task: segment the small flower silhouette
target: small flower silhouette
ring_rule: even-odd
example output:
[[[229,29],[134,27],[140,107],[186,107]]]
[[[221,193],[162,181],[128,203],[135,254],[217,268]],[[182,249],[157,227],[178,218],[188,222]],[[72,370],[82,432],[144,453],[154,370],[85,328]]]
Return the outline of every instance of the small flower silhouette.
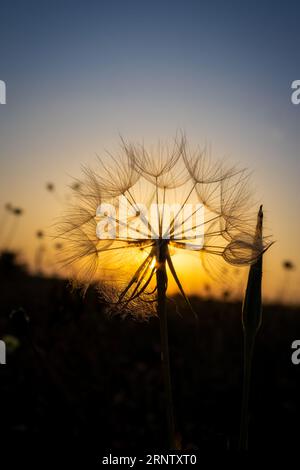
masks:
[[[284,260],[286,261],[283,261],[282,265],[285,270],[290,271],[294,270],[295,268],[295,266],[293,262],[289,260]]]
[[[16,207],[12,209],[14,215],[17,216],[17,217],[22,215],[24,211],[23,210],[22,208]]]
[[[46,190],[50,192],[53,192],[55,189],[55,187],[53,183],[49,182],[47,183],[46,184]]]
[[[7,214],[13,217],[11,221],[11,223],[6,234],[5,240],[3,244],[3,249],[4,249],[8,250],[18,230],[18,227],[21,216],[24,214],[24,210],[20,207],[13,206],[9,203],[4,206],[6,208]],[[2,227],[0,228],[3,228],[4,224],[3,220],[2,222]]]

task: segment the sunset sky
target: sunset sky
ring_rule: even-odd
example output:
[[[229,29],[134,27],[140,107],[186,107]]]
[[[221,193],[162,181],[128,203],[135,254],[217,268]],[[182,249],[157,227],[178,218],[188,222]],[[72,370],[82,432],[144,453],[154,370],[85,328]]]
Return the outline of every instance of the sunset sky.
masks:
[[[297,267],[290,275],[288,296],[292,302],[300,301],[300,252],[299,247],[300,225],[300,194],[299,187],[300,165],[300,106],[291,104],[291,82],[300,78],[299,46],[300,42],[299,2],[253,1],[119,1],[30,1],[2,0],[0,6],[0,79],[7,83],[7,105],[0,105],[0,153],[1,165],[0,204],[11,203],[25,210],[10,247],[22,250],[24,258],[32,260],[37,241],[34,233],[39,229],[47,231],[61,211],[61,204],[44,187],[49,180],[55,184],[59,198],[64,199],[73,177],[80,176],[81,164],[92,164],[97,153],[118,148],[119,134],[135,141],[156,142],[158,138],[171,140],[178,130],[184,130],[192,144],[211,142],[215,158],[228,157],[229,161],[252,170],[257,204],[263,203],[267,230],[277,242],[265,257],[264,281],[266,298],[278,298],[285,275],[282,268],[282,260],[292,260]],[[196,283],[190,290],[198,292]],[[5,237],[1,233],[1,245]]]

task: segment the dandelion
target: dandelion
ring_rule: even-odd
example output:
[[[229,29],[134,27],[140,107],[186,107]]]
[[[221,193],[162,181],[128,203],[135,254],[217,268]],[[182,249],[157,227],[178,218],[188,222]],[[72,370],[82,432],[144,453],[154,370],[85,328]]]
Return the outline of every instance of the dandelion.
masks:
[[[16,207],[14,208],[13,209],[13,213],[15,216],[19,216],[23,214],[23,209],[19,208],[20,207]]]
[[[288,260],[285,260],[282,264],[283,268],[287,271],[290,271],[295,269],[295,266],[293,262]]]
[[[36,248],[35,255],[35,270],[38,275],[41,275],[42,273],[43,260],[46,249],[46,248],[43,243],[44,233],[41,229],[36,232],[36,236],[39,241],[39,242]]]
[[[231,294],[231,292],[230,291],[226,289],[227,290],[224,290],[222,294],[224,302],[225,301],[226,301],[230,298]]]
[[[284,260],[282,263],[282,267],[284,271],[283,277],[281,281],[280,287],[278,293],[278,303],[281,304],[288,300],[290,296],[291,281],[292,281],[291,277],[292,273],[296,268],[296,267],[293,261],[289,260]]]
[[[63,199],[61,197],[58,193],[56,189],[56,188],[55,184],[51,182],[47,182],[45,186],[47,191],[53,194],[54,197],[59,204],[61,204],[63,203]]]
[[[20,219],[21,216],[23,215],[24,211],[22,208],[18,207],[14,207],[9,204],[5,206],[7,207],[6,208],[13,217],[14,215],[14,219],[13,219],[7,234],[6,237],[4,244],[4,248],[7,250],[11,244],[17,232]]]
[[[47,184],[46,182],[46,187],[47,191],[52,192],[55,190],[55,187],[53,183],[49,182]]]
[[[98,157],[96,169],[84,168],[84,176],[76,193],[76,200],[62,219],[58,229],[58,235],[65,243],[61,253],[65,266],[72,266],[75,281],[86,286],[90,283],[96,283],[108,306],[109,311],[142,319],[157,315],[160,323],[163,374],[165,386],[169,444],[170,448],[175,448],[174,428],[168,344],[167,312],[166,308],[168,281],[171,276],[189,308],[193,311],[173,261],[177,253],[193,253],[206,271],[211,272],[212,260],[218,258],[224,262],[239,266],[254,263],[264,248],[254,239],[253,218],[249,212],[248,185],[249,176],[246,171],[233,168],[226,169],[223,162],[213,163],[205,150],[191,151],[184,137],[176,138],[171,146],[161,143],[148,149],[144,145],[121,142],[121,152],[117,155],[106,154],[105,159]]]
[[[13,208],[11,204],[10,203],[6,203],[4,206],[4,213],[1,219],[0,226],[0,234],[3,233],[3,229],[4,230],[6,225],[7,219],[12,213],[13,212]]]

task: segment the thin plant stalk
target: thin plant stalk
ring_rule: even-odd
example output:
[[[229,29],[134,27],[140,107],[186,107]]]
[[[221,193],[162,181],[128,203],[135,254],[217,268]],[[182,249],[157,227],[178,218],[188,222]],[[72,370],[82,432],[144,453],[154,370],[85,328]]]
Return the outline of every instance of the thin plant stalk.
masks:
[[[11,214],[11,209],[9,205],[5,208],[6,210],[1,220],[0,225],[0,234],[1,236],[6,226],[7,220],[8,218]]]
[[[3,244],[3,248],[4,250],[8,250],[11,246],[11,244],[14,238],[18,228],[19,222],[19,217],[16,217],[13,221],[11,225],[8,233]]]
[[[159,243],[158,241],[156,278],[157,282],[157,309],[160,325],[161,353],[162,368],[164,384],[166,405],[166,413],[168,433],[168,445],[170,449],[176,449],[175,440],[175,431],[172,392],[170,369],[168,338],[168,326],[167,322],[166,299],[167,280],[166,265],[166,260],[167,246],[161,239]]]

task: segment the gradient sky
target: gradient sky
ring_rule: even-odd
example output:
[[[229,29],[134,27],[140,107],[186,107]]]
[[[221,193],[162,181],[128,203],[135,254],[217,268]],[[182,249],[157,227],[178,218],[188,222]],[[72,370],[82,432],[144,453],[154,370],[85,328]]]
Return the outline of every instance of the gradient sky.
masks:
[[[117,148],[119,133],[130,139],[155,141],[159,138],[172,138],[178,129],[185,130],[190,142],[202,144],[209,139],[216,157],[230,156],[230,160],[252,169],[257,201],[264,204],[266,223],[277,242],[266,256],[264,280],[267,297],[278,296],[285,277],[280,263],[285,259],[293,260],[298,269],[289,275],[289,295],[300,302],[300,265],[299,236],[300,193],[299,188],[300,164],[300,106],[291,105],[291,82],[300,78],[300,53],[299,2],[253,1],[93,1],[30,1],[0,0],[0,78],[7,84],[7,105],[0,105],[0,149],[1,171],[0,204],[10,202],[26,209],[12,244],[30,257],[34,251],[36,229],[46,229],[60,212],[60,204],[45,189],[45,182],[53,180],[62,198],[71,176],[79,176],[81,164],[94,162],[95,152]]]

